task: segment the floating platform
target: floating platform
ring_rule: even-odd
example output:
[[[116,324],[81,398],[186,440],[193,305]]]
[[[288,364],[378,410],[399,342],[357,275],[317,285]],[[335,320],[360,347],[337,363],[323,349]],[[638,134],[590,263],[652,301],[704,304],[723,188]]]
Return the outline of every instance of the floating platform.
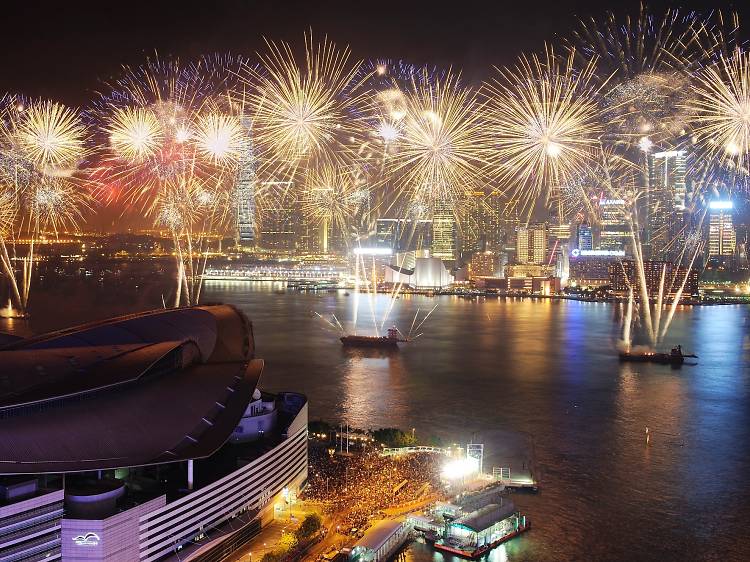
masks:
[[[447,545],[437,540],[433,545],[436,550],[447,552],[469,559],[475,559],[480,557],[501,544],[527,531],[531,528],[531,523],[528,521],[525,525],[521,525],[516,529],[492,542],[471,550],[459,548],[459,547]]]
[[[404,343],[409,340],[399,338],[396,328],[390,328],[387,336],[371,336],[349,335],[342,336],[340,340],[345,347],[364,347],[387,348],[398,348],[398,343]]]

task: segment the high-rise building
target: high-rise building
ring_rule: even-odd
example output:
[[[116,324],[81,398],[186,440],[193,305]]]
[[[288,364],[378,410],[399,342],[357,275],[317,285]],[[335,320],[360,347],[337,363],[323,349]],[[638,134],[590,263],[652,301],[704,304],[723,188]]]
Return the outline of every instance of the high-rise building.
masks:
[[[437,206],[433,214],[432,227],[432,256],[437,257],[445,261],[455,261],[457,257],[456,238],[457,231],[454,213],[447,205],[442,204]]]
[[[547,224],[538,224],[534,225],[522,226],[518,228],[516,239],[516,261],[520,264],[541,264],[545,263],[547,255],[548,237]]]
[[[266,184],[267,190],[268,208],[264,214],[259,226],[259,243],[265,249],[281,252],[290,252],[296,249],[298,234],[298,223],[295,219],[297,205],[289,190],[290,182],[270,182]]]
[[[469,265],[469,277],[473,279],[477,277],[493,277],[498,274],[499,266],[499,256],[496,252],[490,251],[484,251],[482,252],[475,252],[472,256]]]
[[[710,216],[709,223],[708,258],[710,268],[717,267],[730,269],[734,266],[736,247],[736,234],[733,223],[732,216],[733,205],[731,201],[713,201],[709,203]]]
[[[627,242],[630,236],[630,230],[627,223],[626,208],[626,202],[622,199],[601,199],[599,203],[601,227],[600,232],[599,247],[603,250],[624,250]]]
[[[429,249],[431,245],[432,227],[432,221],[425,219],[383,218],[376,220],[376,231],[374,245],[381,248],[388,248],[396,252],[405,252]]]
[[[647,257],[665,259],[674,258],[680,247],[679,239],[684,236],[684,229],[687,220],[686,211],[687,200],[686,151],[682,150],[651,153],[648,158],[649,170],[649,180],[644,203],[646,217],[643,217],[644,233],[644,251]]]
[[[239,156],[236,183],[237,219],[237,241],[241,247],[250,248],[255,246],[255,231],[256,227],[255,214],[255,185],[257,180],[256,176],[254,151],[249,123],[244,118],[242,124],[245,131],[245,145]]]
[[[686,297],[698,294],[698,271],[674,264],[670,262],[645,260],[643,266],[647,292],[650,297],[658,296],[663,272],[665,281],[664,294],[667,298],[675,297],[684,282],[682,295]],[[640,296],[638,265],[632,260],[614,260],[609,262],[610,284],[613,292],[620,295],[626,295],[632,287],[636,296]]]
[[[593,232],[591,226],[586,222],[582,222],[584,223],[579,224],[577,231],[577,249],[586,251],[593,250]]]

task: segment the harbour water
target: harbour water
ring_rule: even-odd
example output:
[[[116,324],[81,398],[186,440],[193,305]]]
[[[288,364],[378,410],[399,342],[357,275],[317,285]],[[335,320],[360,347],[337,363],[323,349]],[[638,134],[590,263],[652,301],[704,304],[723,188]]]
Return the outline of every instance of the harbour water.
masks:
[[[384,294],[371,303],[366,297],[359,300],[358,333],[374,333],[373,317],[381,322],[388,307],[393,307],[381,330],[395,324],[406,333],[418,308],[422,317],[437,303],[438,307],[419,330],[423,334],[396,352],[342,349],[338,332],[315,314],[331,319],[332,313],[349,329],[354,313],[355,297],[342,293],[276,293],[281,285],[210,281],[205,288],[203,302],[229,302],[241,307],[253,321],[258,353],[267,362],[261,385],[269,390],[300,390],[309,396],[311,416],[365,428],[395,426],[450,443],[465,443],[472,439],[485,444],[485,470],[495,466],[523,467],[531,460],[542,489],[536,494],[517,493],[513,499],[533,523],[532,531],[493,550],[488,560],[750,560],[750,484],[750,306],[690,307],[678,310],[665,346],[678,343],[699,356],[696,365],[677,370],[656,364],[619,364],[615,351],[618,329],[616,305],[550,300],[403,297],[393,302]],[[0,330],[29,333],[159,306],[167,278],[157,277],[149,281],[118,282],[117,287],[86,280],[55,282],[33,294],[31,322],[0,320]],[[401,556],[409,561],[447,560],[424,545],[413,544]],[[652,438],[646,444],[646,426]]]

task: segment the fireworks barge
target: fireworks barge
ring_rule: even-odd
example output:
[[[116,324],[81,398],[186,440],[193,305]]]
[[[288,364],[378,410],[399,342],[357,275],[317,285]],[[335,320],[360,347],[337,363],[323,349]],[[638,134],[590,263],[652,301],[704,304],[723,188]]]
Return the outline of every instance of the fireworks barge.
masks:
[[[409,341],[398,337],[398,331],[395,327],[389,329],[386,336],[371,336],[349,335],[342,336],[340,340],[345,347],[365,347],[388,348],[398,348],[398,343],[404,343]]]
[[[675,366],[680,366],[684,364],[685,358],[698,358],[693,354],[683,354],[681,346],[677,345],[668,353],[649,351],[636,352],[634,351],[621,351],[619,354],[620,361],[631,362],[648,362],[662,364],[669,364]]]

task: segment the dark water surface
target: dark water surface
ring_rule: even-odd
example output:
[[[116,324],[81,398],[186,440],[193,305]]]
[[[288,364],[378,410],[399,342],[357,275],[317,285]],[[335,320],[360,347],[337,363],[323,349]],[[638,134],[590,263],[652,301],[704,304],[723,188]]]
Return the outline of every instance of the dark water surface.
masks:
[[[344,351],[337,339],[338,333],[312,312],[351,322],[355,297],[342,294],[275,294],[277,287],[269,284],[208,283],[203,300],[238,304],[253,320],[259,356],[267,360],[261,386],[270,390],[299,390],[309,395],[311,417],[347,422],[357,427],[396,426],[448,442],[467,443],[472,437],[485,444],[485,466],[516,466],[533,457],[542,487],[537,495],[518,493],[513,498],[534,524],[530,532],[492,551],[488,560],[750,560],[750,308],[739,305],[679,309],[666,344],[677,343],[699,355],[698,365],[675,370],[665,366],[620,364],[614,353],[617,326],[614,305],[566,301],[492,300],[469,301],[453,297],[404,297],[394,302],[389,321],[407,332],[418,307],[423,315],[436,304],[440,305],[420,330],[424,335],[395,353]],[[0,321],[0,330],[39,331],[160,305],[161,293],[147,282],[136,287],[124,283],[113,290],[95,282],[53,284],[33,295],[32,323]],[[448,558],[416,543],[403,556],[410,561],[441,560]],[[372,315],[366,298],[359,302],[360,333],[372,328]],[[381,295],[374,304],[379,319],[392,301]],[[652,433],[650,446],[645,443],[645,427]]]

